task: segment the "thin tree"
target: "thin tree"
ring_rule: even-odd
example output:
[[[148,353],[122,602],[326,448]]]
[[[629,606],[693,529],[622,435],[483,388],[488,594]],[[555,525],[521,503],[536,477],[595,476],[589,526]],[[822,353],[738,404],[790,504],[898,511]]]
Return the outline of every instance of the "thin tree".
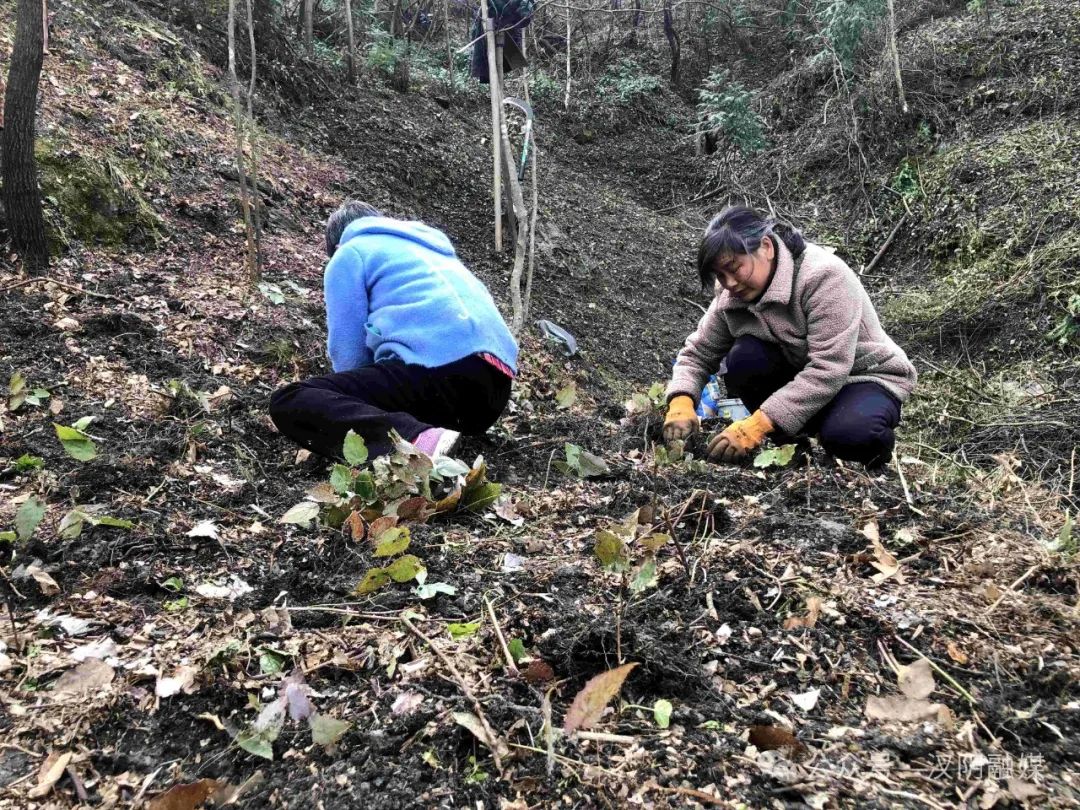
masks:
[[[230,87],[233,100],[236,160],[242,210],[245,224],[248,275],[253,281],[258,276],[257,257],[245,166],[243,150],[243,117],[239,84],[236,71],[235,58],[235,30],[236,0],[229,0],[227,33],[228,39],[228,70]]]
[[[500,123],[502,115],[501,88],[498,84],[499,74],[496,64],[495,38],[492,20],[489,13],[488,0],[481,0],[480,5],[487,52],[492,128],[494,221],[495,239],[495,253],[502,253],[502,219],[501,174],[502,163],[501,148],[501,128]]]
[[[348,80],[351,85],[356,82],[355,63],[355,42],[351,0],[344,0],[343,7],[346,21],[348,45],[347,58]]]
[[[44,32],[42,6],[39,0],[18,0],[16,32],[4,103],[4,124],[2,142],[3,203],[14,249],[22,255],[28,271],[33,274],[42,274],[48,266],[48,252],[34,151],[36,102],[43,57]]]
[[[571,90],[571,14],[569,1],[565,6],[566,38],[565,50],[566,52],[566,78],[564,100],[564,109],[569,110]]]
[[[250,54],[250,78],[247,96],[247,135],[250,142],[251,156],[251,184],[254,220],[254,233],[256,252],[256,261],[255,278],[260,277],[263,263],[262,236],[262,201],[259,186],[259,160],[258,141],[255,120],[253,113],[253,100],[257,76],[257,60],[256,43],[253,19],[253,5],[256,0],[246,0],[247,19]]]
[[[665,0],[663,12],[663,27],[671,52],[671,61],[670,78],[671,84],[675,86],[679,85],[681,53],[681,43],[674,25],[673,8],[672,0]]]
[[[889,19],[888,46],[893,66],[898,95],[902,110],[905,115],[909,112],[903,84],[898,51],[896,19],[894,4],[894,0],[887,0],[887,4]]]
[[[304,28],[304,41],[307,54],[309,58],[313,57],[313,12],[314,0],[304,0],[303,8]]]
[[[451,40],[450,17],[449,10],[450,4],[450,0],[445,0],[444,5],[444,30],[448,60],[448,87],[447,89],[449,101],[453,102],[455,85],[454,78],[454,55]]]

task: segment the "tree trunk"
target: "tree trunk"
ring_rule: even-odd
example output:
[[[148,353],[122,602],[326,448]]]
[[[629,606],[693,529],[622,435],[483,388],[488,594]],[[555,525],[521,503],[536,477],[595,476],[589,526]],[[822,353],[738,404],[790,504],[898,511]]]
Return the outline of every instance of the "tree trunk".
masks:
[[[444,5],[444,22],[446,46],[448,57],[448,100],[453,103],[455,86],[454,77],[454,55],[451,41],[450,20],[449,10],[450,0],[445,0]]]
[[[672,0],[665,0],[663,18],[664,31],[671,50],[671,63],[670,80],[673,87],[677,87],[679,83],[681,51],[681,43],[674,26],[672,6]]]
[[[250,79],[247,97],[247,117],[246,124],[251,146],[251,185],[253,205],[255,250],[256,255],[255,272],[255,280],[261,277],[261,269],[263,264],[262,237],[262,199],[259,190],[259,157],[257,133],[253,110],[253,100],[257,76],[257,57],[253,6],[256,0],[246,0],[250,55]]]
[[[348,43],[347,61],[348,75],[348,80],[350,84],[356,83],[355,60],[355,41],[353,19],[352,13],[351,0],[344,0],[343,6],[346,20]]]
[[[404,24],[403,11],[403,0],[395,0],[393,11],[391,32],[394,39],[403,43],[403,53],[395,59],[392,85],[395,90],[404,94],[408,93],[410,88],[410,60],[409,37]]]
[[[43,57],[43,21],[42,6],[39,0],[18,0],[16,34],[5,96],[2,150],[3,201],[13,246],[21,254],[29,273],[42,274],[48,265],[48,253],[34,151],[36,102]]]
[[[887,0],[889,19],[888,45],[893,65],[898,94],[902,112],[906,115],[909,111],[904,90],[898,53],[896,19],[894,4],[894,0]]]
[[[245,226],[247,253],[247,265],[249,277],[254,281],[257,277],[257,256],[255,246],[254,232],[250,208],[247,180],[243,151],[243,114],[235,63],[235,26],[236,0],[228,0],[228,69],[229,83],[233,100],[236,162],[240,188],[241,204]]]
[[[304,41],[307,54],[309,58],[313,58],[313,12],[314,0],[304,0],[303,12],[304,16]]]

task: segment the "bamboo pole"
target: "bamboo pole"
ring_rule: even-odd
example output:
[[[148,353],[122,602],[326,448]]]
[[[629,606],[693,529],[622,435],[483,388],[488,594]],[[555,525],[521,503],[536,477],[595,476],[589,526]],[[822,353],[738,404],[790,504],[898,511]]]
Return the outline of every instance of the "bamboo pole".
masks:
[[[502,253],[502,219],[501,174],[502,161],[501,148],[501,128],[500,123],[502,116],[501,89],[498,84],[499,74],[496,63],[495,38],[492,20],[488,10],[488,0],[481,0],[480,4],[487,51],[492,122],[493,189],[494,207],[495,253]]]

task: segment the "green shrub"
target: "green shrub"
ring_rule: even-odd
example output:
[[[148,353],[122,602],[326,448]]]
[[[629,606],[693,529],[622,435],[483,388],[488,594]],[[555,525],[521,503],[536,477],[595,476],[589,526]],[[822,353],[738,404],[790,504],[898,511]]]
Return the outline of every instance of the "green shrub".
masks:
[[[606,70],[597,83],[597,94],[601,101],[627,107],[643,97],[656,93],[663,86],[659,77],[646,73],[640,64],[630,58],[624,58]]]
[[[700,131],[721,132],[730,143],[741,151],[746,153],[758,151],[767,145],[761,119],[753,109],[755,94],[736,82],[731,82],[729,71],[713,71],[699,91],[698,111]]]
[[[866,33],[872,30],[883,15],[885,4],[882,0],[814,0],[813,12],[820,26],[819,35],[825,48],[817,55],[817,59],[830,59],[834,52],[845,74],[851,74],[854,59]]]

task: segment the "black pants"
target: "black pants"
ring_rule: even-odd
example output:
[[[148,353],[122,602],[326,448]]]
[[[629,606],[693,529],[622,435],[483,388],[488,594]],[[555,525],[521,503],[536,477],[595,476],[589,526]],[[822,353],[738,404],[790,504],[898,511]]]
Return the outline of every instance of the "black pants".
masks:
[[[859,382],[844,386],[833,399],[809,421],[804,429],[808,432],[817,434],[823,448],[837,458],[860,462],[872,467],[887,463],[891,457],[895,442],[894,428],[899,424],[901,408],[899,401],[881,385],[871,382]],[[751,412],[757,410],[766,399],[794,378],[800,370],[787,362],[778,346],[751,336],[742,336],[736,340],[726,359],[727,371],[724,377],[729,396],[740,398]]]
[[[393,449],[387,434],[393,429],[409,442],[431,427],[446,428],[467,434],[482,434],[497,420],[509,400],[512,379],[476,355],[440,367],[430,368],[391,361],[293,383],[274,392],[270,404],[270,415],[280,432],[309,450],[329,458],[341,458],[344,439],[350,428],[363,438],[372,457],[389,453]]]

